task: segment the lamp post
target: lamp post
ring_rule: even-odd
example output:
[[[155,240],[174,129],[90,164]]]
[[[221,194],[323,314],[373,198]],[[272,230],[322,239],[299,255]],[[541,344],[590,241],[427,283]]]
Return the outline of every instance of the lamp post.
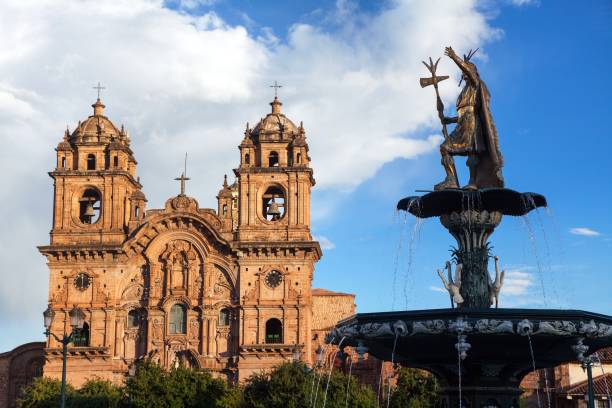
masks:
[[[52,336],[54,339],[62,344],[62,358],[63,356],[62,369],[61,396],[61,408],[65,408],[65,396],[66,374],[66,368],[68,344],[73,341],[76,331],[83,328],[84,322],[84,314],[82,310],[75,305],[69,312],[71,331],[69,335],[64,332],[61,338],[52,332],[50,330],[55,314],[55,313],[50,306],[43,312],[45,331],[45,335],[48,337]]]
[[[575,346],[572,346],[574,351],[577,355],[578,359],[581,363],[583,369],[587,370],[588,387],[588,391],[586,396],[587,400],[587,408],[595,408],[594,394],[593,387],[592,365],[594,361],[594,355],[587,356],[583,355],[588,352],[589,346],[584,344],[584,339],[581,338]]]

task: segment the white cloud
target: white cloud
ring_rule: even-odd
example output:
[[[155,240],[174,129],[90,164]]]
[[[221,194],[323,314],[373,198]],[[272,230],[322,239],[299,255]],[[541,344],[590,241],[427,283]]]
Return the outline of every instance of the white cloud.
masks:
[[[379,14],[360,18],[358,24],[348,19],[332,33],[313,25],[294,25],[282,44],[269,29],[256,38],[242,26],[231,26],[212,12],[197,16],[164,8],[162,0],[7,0],[0,3],[0,129],[0,171],[5,175],[0,182],[0,201],[6,216],[0,235],[0,271],[19,271],[5,274],[0,291],[0,308],[5,316],[37,317],[46,304],[48,280],[44,259],[36,253],[34,246],[47,243],[52,201],[52,183],[45,173],[54,167],[54,149],[68,123],[71,128],[90,114],[95,92],[90,88],[100,80],[107,88],[102,96],[112,121],[127,124],[139,164],[138,170],[151,208],[161,208],[165,199],[178,191],[172,178],[179,174],[184,152],[189,150],[191,178],[187,193],[197,197],[203,207],[214,207],[214,197],[226,173],[237,163],[237,151],[245,121],[253,122],[267,113],[271,82],[276,79],[282,83],[283,109],[295,122],[304,121],[319,189],[351,189],[373,175],[383,164],[398,158],[412,158],[434,151],[439,142],[432,91],[419,88],[417,78],[425,73],[420,61],[429,55],[437,57],[450,42],[459,52],[482,45],[499,34],[477,10],[475,0],[411,2],[398,0]],[[440,88],[449,104],[458,90],[449,82]],[[207,5],[210,1],[182,0],[181,10]],[[457,69],[443,58],[438,72],[457,75]]]
[[[428,288],[432,291],[437,292],[444,293],[448,294],[448,291],[445,289],[441,287],[435,286],[431,286]]]
[[[595,236],[599,236],[603,235],[599,232],[589,228],[585,227],[576,227],[570,229],[570,233],[576,235],[593,237]]]
[[[522,6],[535,5],[539,4],[539,0],[510,0],[510,3],[515,6],[522,7]]]
[[[335,244],[326,237],[321,235],[317,236],[315,236],[312,238],[320,243],[321,249],[326,250],[331,250],[335,248]]]

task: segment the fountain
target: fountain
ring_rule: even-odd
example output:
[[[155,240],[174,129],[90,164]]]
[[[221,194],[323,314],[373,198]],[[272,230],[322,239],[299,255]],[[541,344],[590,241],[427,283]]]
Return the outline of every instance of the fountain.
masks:
[[[519,386],[523,377],[536,369],[547,368],[585,357],[601,348],[612,346],[612,317],[578,310],[516,309],[496,308],[505,273],[499,270],[497,257],[492,256],[489,238],[504,216],[523,216],[533,210],[547,205],[545,197],[536,193],[520,193],[505,187],[501,171],[503,164],[497,133],[489,107],[489,93],[475,66],[470,60],[474,52],[459,58],[449,46],[444,52],[460,67],[465,85],[457,100],[457,117],[446,117],[437,84],[449,76],[436,76],[437,61],[425,63],[432,77],[420,79],[422,88],[433,84],[437,97],[437,107],[445,139],[440,148],[446,179],[425,195],[403,198],[396,207],[419,218],[437,217],[458,243],[451,261],[446,263],[447,279],[442,270],[437,271],[451,297],[451,309],[442,309],[358,314],[340,322],[327,338],[330,343],[354,347],[360,357],[366,352],[382,360],[392,360],[406,366],[424,369],[436,375],[441,385],[441,405],[449,407],[518,407],[521,393]],[[470,178],[468,185],[460,189],[454,161],[456,155],[467,156]],[[495,279],[491,279],[488,267],[490,257],[494,259]],[[457,123],[450,136],[445,125]]]

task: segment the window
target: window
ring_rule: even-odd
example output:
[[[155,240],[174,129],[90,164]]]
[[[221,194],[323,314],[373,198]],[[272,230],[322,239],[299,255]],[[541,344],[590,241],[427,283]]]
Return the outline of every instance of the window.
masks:
[[[269,153],[269,167],[275,167],[279,166],[279,157],[277,152],[273,151]]]
[[[95,170],[96,168],[96,159],[94,154],[89,154],[87,157],[87,170]]]
[[[114,156],[113,159],[113,166],[118,168],[119,164],[118,156]]]
[[[138,219],[140,215],[140,210],[138,206],[136,206],[135,209],[135,218]]]
[[[282,335],[282,325],[281,321],[275,318],[271,318],[266,322],[265,337],[265,343],[270,344],[279,344],[283,342]]]
[[[67,158],[63,157],[61,159],[61,168],[66,168],[66,159]]]
[[[284,216],[285,210],[285,195],[283,190],[279,187],[275,186],[270,186],[262,196],[262,214],[264,218],[268,221],[275,221],[280,220]]]
[[[100,193],[96,189],[90,188],[85,190],[82,196],[79,200],[79,218],[82,223],[87,224],[94,224],[99,220],[101,212],[100,211]]]
[[[171,307],[170,313],[169,334],[186,334],[186,307],[180,304],[176,304]]]
[[[76,347],[85,347],[89,346],[89,333],[90,335],[89,327],[88,323],[84,323],[83,328],[79,329],[78,328],[74,330],[73,337],[73,345]]]
[[[141,314],[139,310],[135,309],[128,311],[127,323],[127,327],[130,329],[139,327],[141,318]]]
[[[250,154],[246,153],[248,154],[245,154],[244,159],[244,163],[246,164],[250,164]]]
[[[223,308],[219,313],[219,323],[218,321],[219,326],[229,326],[230,324],[230,310],[227,308]]]
[[[297,164],[300,164],[301,162],[301,153],[297,153],[296,158]]]
[[[227,214],[227,204],[223,204],[222,210],[223,214],[223,216],[226,216]]]

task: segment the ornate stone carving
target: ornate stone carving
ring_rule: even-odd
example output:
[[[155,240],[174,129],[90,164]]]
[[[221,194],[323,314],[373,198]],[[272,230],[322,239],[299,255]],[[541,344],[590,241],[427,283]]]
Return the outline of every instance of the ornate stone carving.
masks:
[[[556,335],[564,336],[571,335],[575,334],[577,331],[576,326],[574,323],[567,321],[541,321],[538,326],[538,330],[533,334],[537,335],[541,334]]]
[[[517,324],[517,333],[524,336],[527,335],[532,335],[533,333],[533,328],[534,326],[532,322],[526,319],[524,319]]]
[[[446,325],[444,321],[440,320],[429,320],[427,321],[418,321],[413,323],[412,335],[419,334],[438,334],[443,333],[446,329]]]
[[[476,332],[484,334],[514,333],[513,325],[511,321],[498,320],[492,319],[480,319],[474,324],[474,328]]]

